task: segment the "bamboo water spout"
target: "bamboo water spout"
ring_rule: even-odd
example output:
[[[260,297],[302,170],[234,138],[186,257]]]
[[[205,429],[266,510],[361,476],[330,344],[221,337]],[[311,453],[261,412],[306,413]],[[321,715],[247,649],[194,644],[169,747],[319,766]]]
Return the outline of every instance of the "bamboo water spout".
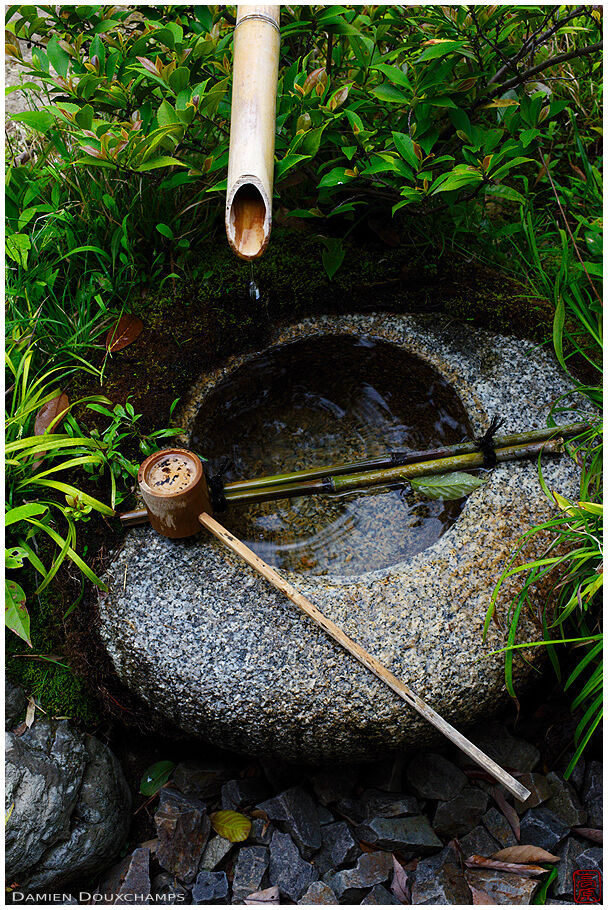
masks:
[[[280,39],[279,23],[280,7],[267,5],[238,7],[234,36],[233,88],[225,222],[228,241],[232,250],[242,259],[251,260],[261,256],[267,247],[271,231],[277,83]]]

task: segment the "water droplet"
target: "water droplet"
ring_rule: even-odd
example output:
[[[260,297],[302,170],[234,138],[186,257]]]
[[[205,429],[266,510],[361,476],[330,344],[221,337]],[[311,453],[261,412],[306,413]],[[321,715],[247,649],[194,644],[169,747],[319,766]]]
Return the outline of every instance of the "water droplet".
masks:
[[[252,279],[249,283],[248,287],[250,299],[254,302],[258,301],[260,298],[260,291],[255,281]]]

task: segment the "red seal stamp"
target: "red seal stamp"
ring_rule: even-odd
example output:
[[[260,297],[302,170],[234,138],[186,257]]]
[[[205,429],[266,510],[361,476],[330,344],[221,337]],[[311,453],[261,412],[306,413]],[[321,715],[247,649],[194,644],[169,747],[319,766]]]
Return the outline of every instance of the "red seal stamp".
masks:
[[[597,870],[588,870],[580,869],[573,872],[573,890],[574,902],[577,904],[601,904],[601,873]]]

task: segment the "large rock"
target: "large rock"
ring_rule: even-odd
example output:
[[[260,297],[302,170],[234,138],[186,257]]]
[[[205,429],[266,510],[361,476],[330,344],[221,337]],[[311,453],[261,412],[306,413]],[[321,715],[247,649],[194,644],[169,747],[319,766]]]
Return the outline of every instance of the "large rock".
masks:
[[[84,736],[74,731],[67,721],[53,722],[40,719],[19,738],[12,733],[6,734],[6,808],[13,807],[6,829],[6,873],[9,881],[17,881],[23,889],[40,889],[58,886],[102,870],[113,861],[125,840],[130,822],[131,796],[118,761],[108,748],[93,736]]]
[[[169,540],[144,527],[130,531],[107,573],[108,592],[100,594],[100,632],[120,678],[132,690],[186,731],[238,752],[318,763],[336,760],[351,762],[440,740],[434,728],[294,607],[286,598],[206,532],[189,540]],[[453,724],[461,729],[492,716],[508,699],[504,684],[504,656],[495,652],[505,644],[504,631],[494,622],[484,642],[482,631],[496,578],[524,531],[552,514],[538,480],[537,463],[533,460],[504,463],[487,474],[485,484],[469,496],[456,523],[428,548],[388,568],[345,578],[284,573],[325,613]],[[450,382],[466,408],[474,434],[484,430],[496,413],[504,419],[504,433],[544,426],[551,403],[572,387],[553,359],[531,342],[491,335],[442,317],[382,315],[323,317],[275,331],[274,345],[308,336],[346,334],[384,339],[416,355]],[[568,497],[577,495],[577,467],[570,458],[545,458],[542,469],[547,486]],[[548,590],[540,585],[530,609],[520,620],[519,641],[534,640],[543,636],[531,618],[544,602]],[[190,434],[195,410],[206,393],[226,376],[226,368],[202,378],[184,419]],[[542,648],[515,663],[515,684],[520,692],[531,672],[527,660],[542,660]],[[498,614],[504,616],[516,589],[515,581],[502,587],[497,603]],[[533,539],[528,555],[538,555],[545,542]],[[232,359],[230,369],[240,366],[251,354]],[[223,520],[231,527],[229,511]]]

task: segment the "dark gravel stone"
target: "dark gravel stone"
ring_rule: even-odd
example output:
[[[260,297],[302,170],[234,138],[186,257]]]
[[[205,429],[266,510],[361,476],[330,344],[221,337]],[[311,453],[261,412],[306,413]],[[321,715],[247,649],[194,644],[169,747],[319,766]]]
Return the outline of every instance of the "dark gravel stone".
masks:
[[[260,889],[263,877],[268,867],[269,859],[268,848],[261,846],[245,846],[240,849],[234,872],[232,887],[233,892],[232,903],[241,903],[244,898]]]
[[[537,773],[527,772],[520,777],[520,783],[530,791],[530,795],[525,801],[515,800],[515,810],[520,814],[545,802],[550,797],[550,788],[546,776]]]
[[[148,848],[136,848],[131,855],[124,879],[116,892],[116,899],[113,903],[122,904],[149,904],[151,899],[147,896],[151,893],[150,868],[150,852]]]
[[[344,765],[337,768],[323,768],[311,776],[310,780],[316,796],[320,803],[324,806],[347,798],[351,795],[360,772],[360,767],[352,765]]]
[[[185,884],[193,881],[197,873],[202,854],[210,834],[210,823],[205,806],[196,798],[186,796],[175,790],[163,788],[160,792],[159,804],[154,817],[159,842],[156,851],[156,857],[163,870],[176,874]]]
[[[394,895],[381,884],[377,884],[371,890],[361,902],[361,905],[378,905],[382,906],[391,905],[399,905],[400,901],[396,899]]]
[[[557,846],[569,832],[569,827],[552,812],[544,807],[528,810],[521,820],[520,825],[521,830],[520,843],[525,844],[532,844],[554,853]]]
[[[601,875],[603,871],[603,852],[602,848],[598,846],[592,847],[586,846],[583,852],[579,855],[578,859],[580,864],[579,868],[586,869],[590,869],[598,871]]]
[[[403,818],[385,818],[379,817],[368,820],[356,828],[357,838],[381,849],[409,854],[413,852],[417,855],[423,854],[427,855],[435,849],[441,848],[442,844],[431,827],[427,817],[423,815]]]
[[[361,852],[360,848],[354,839],[348,825],[344,822],[337,822],[321,828],[322,847],[314,856],[313,861],[321,876],[330,870],[336,870],[347,863],[354,862]]]
[[[477,825],[470,833],[459,839],[459,843],[466,858],[474,854],[486,857],[490,856],[501,849],[499,843],[494,839],[483,825]]]
[[[224,838],[219,836],[215,836],[208,841],[204,851],[199,866],[199,871],[214,871],[230,852],[234,846],[231,842]]]
[[[544,806],[570,826],[584,826],[587,819],[587,812],[583,807],[573,787],[552,771],[547,776],[547,781],[550,791],[550,796]]]
[[[585,774],[582,797],[584,805],[588,815],[587,822],[587,827],[598,828],[603,828],[603,767],[601,763],[594,761],[588,763]]]
[[[517,845],[518,842],[512,829],[506,817],[493,806],[482,816],[482,821],[489,832],[498,842],[501,848]]]
[[[393,860],[391,854],[383,852],[364,853],[359,859],[355,868],[339,871],[335,873],[327,873],[324,877],[325,882],[332,888],[341,904],[358,903],[363,897],[368,889],[375,885],[387,882],[393,870]]]
[[[175,876],[165,873],[161,873],[152,880],[151,888],[151,892],[154,897],[151,903],[158,905],[189,904],[190,892]]]
[[[229,888],[228,880],[225,872],[215,872],[203,871],[198,874],[192,890],[192,904],[222,904],[227,903]]]
[[[226,762],[214,761],[187,761],[179,763],[172,774],[171,783],[184,794],[193,796],[203,801],[213,799],[220,795],[222,786],[234,775],[234,770],[226,766]]]
[[[298,846],[303,857],[308,860],[321,846],[321,831],[317,807],[309,793],[301,787],[294,787],[261,804],[257,807],[265,812],[269,818],[278,823],[278,827],[290,835]]]
[[[23,689],[13,683],[7,678],[5,678],[5,729],[8,731],[13,729],[23,717],[27,708],[28,700]]]
[[[387,793],[383,791],[370,789],[365,791],[359,799],[365,813],[364,819],[379,816],[386,818],[391,817],[412,816],[420,813],[420,806],[418,801],[413,795],[397,793]]]
[[[572,873],[577,869],[582,868],[579,862],[579,858],[585,849],[585,844],[581,841],[574,837],[568,837],[560,847],[557,855],[560,855],[560,861],[557,865],[557,877],[554,881],[550,889],[552,894],[556,897],[560,898],[573,899],[573,882]]]
[[[540,880],[502,871],[482,869],[467,869],[466,874],[466,879],[470,888],[488,895],[493,903],[507,905],[528,905],[532,903],[532,898],[540,885]],[[489,902],[485,899],[479,902],[486,905]]]
[[[257,845],[269,846],[275,829],[273,825],[263,819],[253,819],[250,833],[247,841]]]
[[[253,806],[266,797],[268,793],[268,786],[266,782],[260,778],[257,779],[231,780],[222,786],[221,791],[222,810],[233,810],[237,811],[245,807]]]
[[[303,896],[297,903],[300,905],[316,905],[337,904],[338,900],[332,889],[325,882],[317,881],[311,884],[306,892]]]
[[[323,826],[331,824],[335,821],[335,818],[331,811],[324,806],[318,804],[317,809],[320,825]]]
[[[465,905],[472,904],[470,892],[460,865],[458,857],[450,847],[446,847],[439,853],[420,862],[416,868],[414,875],[414,882],[412,888],[412,904]]]
[[[281,895],[294,902],[298,901],[306,891],[311,883],[318,879],[318,872],[311,864],[302,859],[294,842],[289,834],[274,831],[270,847],[269,877],[271,885],[278,885]]]
[[[448,801],[439,803],[433,820],[433,828],[443,836],[449,838],[456,837],[467,834],[478,824],[487,808],[488,796],[482,790],[472,787],[468,787],[461,791],[459,795]]]
[[[493,759],[501,766],[519,771],[532,771],[537,766],[540,759],[539,750],[532,744],[512,735],[503,724],[492,722],[475,727],[468,736],[472,742]],[[469,764],[470,760],[462,754],[461,760],[465,764]]]
[[[459,768],[440,754],[432,753],[419,753],[408,766],[406,773],[407,782],[415,794],[422,798],[442,800],[449,800],[457,796],[468,783],[467,777]]]

